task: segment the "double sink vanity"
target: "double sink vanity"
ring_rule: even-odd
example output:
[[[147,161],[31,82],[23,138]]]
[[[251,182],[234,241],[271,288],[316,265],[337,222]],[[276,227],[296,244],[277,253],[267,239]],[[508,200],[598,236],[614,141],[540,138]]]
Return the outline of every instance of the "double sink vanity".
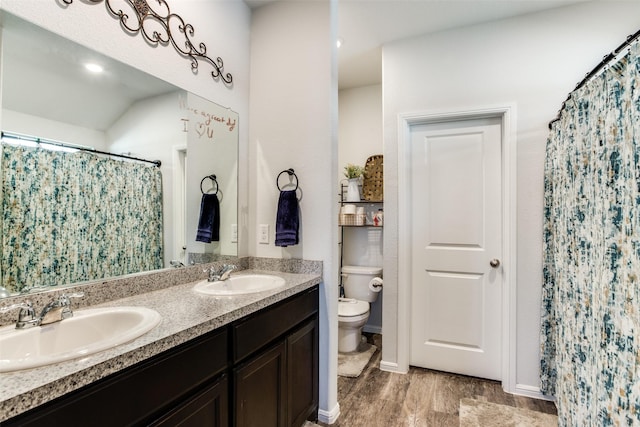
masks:
[[[149,425],[238,426],[299,426],[316,417],[318,404],[318,296],[322,265],[311,261],[241,259],[240,269],[223,280],[207,280],[200,265],[52,291],[27,297],[14,297],[0,303],[0,307],[15,306],[16,310],[1,315],[0,342],[0,426],[70,425],[79,420],[93,426]],[[29,298],[37,310],[44,305],[41,301],[68,301],[67,295],[77,296],[70,301],[73,314],[59,321],[30,327],[14,329],[19,310]],[[7,323],[10,315],[13,325]]]

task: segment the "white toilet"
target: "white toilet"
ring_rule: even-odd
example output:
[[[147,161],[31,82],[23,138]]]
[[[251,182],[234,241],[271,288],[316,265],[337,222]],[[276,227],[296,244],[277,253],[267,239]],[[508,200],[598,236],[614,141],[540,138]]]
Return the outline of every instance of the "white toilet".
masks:
[[[356,351],[361,341],[362,328],[368,321],[370,304],[376,300],[382,287],[381,267],[348,266],[344,265],[342,269],[343,282],[345,298],[340,298],[338,305],[339,335],[338,352],[345,353]]]

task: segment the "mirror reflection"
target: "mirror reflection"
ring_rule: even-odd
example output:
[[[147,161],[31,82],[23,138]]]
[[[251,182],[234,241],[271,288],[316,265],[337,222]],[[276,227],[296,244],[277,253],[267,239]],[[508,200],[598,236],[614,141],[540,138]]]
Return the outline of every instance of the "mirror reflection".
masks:
[[[3,133],[1,170],[2,184],[2,232],[0,244],[0,286],[13,293],[116,276],[216,259],[221,256],[237,256],[237,184],[238,116],[235,112],[97,53],[6,13],[2,17],[2,113],[0,125]],[[210,239],[196,239],[203,229],[211,232]],[[127,157],[160,162],[159,166]],[[120,156],[100,155],[95,150]]]

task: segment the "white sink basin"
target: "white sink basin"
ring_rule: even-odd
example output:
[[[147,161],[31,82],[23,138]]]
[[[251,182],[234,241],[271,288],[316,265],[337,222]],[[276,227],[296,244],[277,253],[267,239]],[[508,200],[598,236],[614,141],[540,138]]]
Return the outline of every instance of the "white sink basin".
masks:
[[[142,307],[108,307],[74,311],[73,317],[48,325],[19,330],[12,325],[0,328],[0,372],[6,372],[37,367],[90,355],[133,340],[154,328],[162,318],[156,311]]]
[[[286,282],[283,278],[276,276],[264,274],[245,274],[241,275],[234,275],[224,281],[217,281],[211,282],[204,280],[196,284],[193,289],[196,292],[209,295],[229,296],[255,293],[270,290],[283,286]]]

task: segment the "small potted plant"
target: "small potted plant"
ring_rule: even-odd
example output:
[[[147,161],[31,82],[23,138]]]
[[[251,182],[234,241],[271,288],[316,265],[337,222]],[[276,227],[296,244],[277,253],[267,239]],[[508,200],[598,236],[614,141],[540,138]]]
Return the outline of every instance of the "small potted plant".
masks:
[[[346,201],[351,202],[360,202],[360,194],[358,185],[360,180],[364,173],[364,169],[362,166],[356,165],[349,163],[344,168],[344,176],[348,179],[347,196]]]

